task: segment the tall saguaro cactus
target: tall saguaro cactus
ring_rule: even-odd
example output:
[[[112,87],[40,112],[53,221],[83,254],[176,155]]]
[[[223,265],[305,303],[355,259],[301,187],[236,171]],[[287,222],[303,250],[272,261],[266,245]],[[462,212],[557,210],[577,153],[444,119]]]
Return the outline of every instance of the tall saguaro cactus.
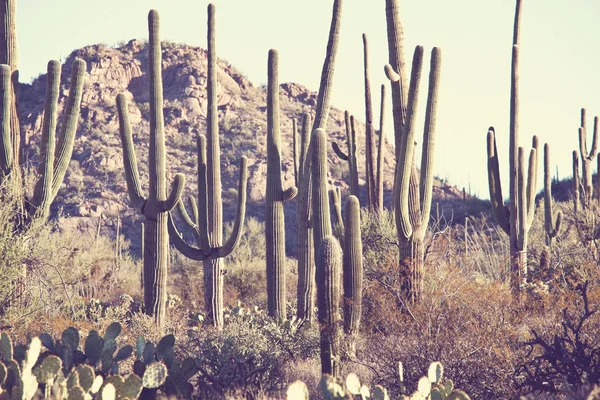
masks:
[[[342,10],[342,0],[333,0],[332,16],[326,53],[323,65],[314,120],[309,135],[318,128],[326,129],[330,106],[331,89],[333,82],[335,60],[339,44]],[[298,229],[307,229],[302,233],[298,233],[304,237],[310,236],[310,229],[315,227],[311,208],[312,202],[312,157],[313,149],[312,135],[306,152],[307,156],[302,167],[302,180],[300,184],[298,204],[299,210],[299,218],[306,218],[307,224],[298,225]],[[299,272],[298,291],[298,318],[312,320],[314,301],[312,294],[312,288],[314,284],[314,270],[312,266],[315,259],[310,256],[310,251],[306,251],[301,257],[299,254],[299,260],[305,260],[304,264],[299,264],[299,269],[304,271]],[[308,248],[308,242],[298,242],[298,252]],[[318,247],[318,243],[314,243],[314,247]]]
[[[527,177],[527,184],[525,180],[524,150],[518,146],[519,82],[519,36],[521,12],[521,0],[516,1],[513,35],[511,74],[509,161],[509,192],[510,200],[509,207],[504,206],[500,181],[495,131],[492,127],[488,130],[487,141],[489,191],[492,205],[497,221],[509,236],[511,261],[511,287],[513,294],[517,295],[526,279],[527,269],[527,234],[532,222],[535,209],[535,193],[537,174],[537,137],[533,137],[533,147],[530,153]]]
[[[306,172],[305,167],[310,139],[310,133],[311,121],[310,114],[306,113],[303,115],[300,133],[300,141],[298,163],[298,187],[307,189],[298,197],[297,204],[297,227],[298,263],[297,306],[297,318],[301,320],[305,319],[312,322],[314,318],[313,308],[314,304],[315,269],[312,224],[310,221],[311,215],[310,211],[311,209],[310,204],[312,197],[312,187],[306,187],[305,181],[310,178],[310,171]]]
[[[577,151],[573,151],[572,156],[572,164],[573,176],[572,180],[573,194],[573,209],[575,214],[577,214],[579,209],[580,201],[580,190],[579,167],[579,157]]]
[[[20,131],[20,124],[17,109],[17,105],[19,93],[18,87],[19,83],[18,58],[18,50],[16,34],[16,4],[17,0],[0,0],[0,15],[2,19],[0,26],[0,64],[4,64],[10,66],[11,101],[10,102],[10,129],[11,135],[10,139],[12,146],[12,158],[17,166],[21,165],[23,160],[21,154],[22,137]],[[20,176],[20,168],[15,168],[13,172],[16,177]]]
[[[433,48],[431,55],[428,96],[427,101],[420,173],[419,177],[414,161],[415,121],[419,88],[423,57],[423,47],[417,45],[414,54],[404,129],[407,131],[403,134],[396,168],[394,190],[394,206],[399,242],[399,256],[401,280],[401,295],[407,302],[417,302],[421,296],[423,281],[424,253],[423,242],[429,220],[432,195],[433,173],[433,159],[439,78],[441,67],[441,51],[437,48]],[[386,67],[386,73],[392,84],[392,92],[400,92],[402,81],[401,76],[389,63]],[[394,109],[395,126],[397,120],[402,119],[402,114],[395,104]]]
[[[131,203],[145,218],[144,245],[144,294],[145,312],[153,318],[158,325],[164,324],[166,314],[166,295],[167,269],[169,257],[168,213],[179,203],[185,180],[182,174],[176,174],[169,196],[167,198],[166,171],[166,156],[164,132],[163,99],[161,68],[161,47],[159,33],[159,16],[157,10],[151,10],[148,15],[149,37],[150,124],[149,169],[149,192],[147,197],[143,197],[128,112],[126,96],[122,94],[117,95],[117,101],[126,180]]]
[[[384,132],[385,114],[385,85],[381,84],[381,91],[380,113],[379,136],[379,146],[377,156],[376,186],[376,194],[375,201],[376,199],[375,210],[382,216],[384,207],[383,204],[383,171],[385,155],[385,136]]]
[[[374,135],[375,137],[373,111],[369,73],[368,52],[368,43],[367,36],[364,32],[362,36],[363,41],[364,69],[365,112],[365,143],[365,168],[367,195],[367,208],[374,210],[378,201],[377,197],[377,193],[376,176],[375,146]]]
[[[286,320],[286,297],[285,244],[284,202],[295,198],[298,192],[295,186],[284,191],[282,187],[279,103],[278,56],[277,50],[269,50],[268,66],[267,115],[267,171],[266,194],[266,218],[265,222],[266,234],[266,265],[268,308],[269,315],[282,320]]]
[[[247,158],[242,156],[240,163],[240,175],[238,187],[238,204],[236,218],[231,236],[223,245],[223,231],[219,143],[217,105],[217,65],[215,27],[215,6],[211,2],[208,6],[208,31],[207,35],[208,47],[207,102],[207,136],[202,135],[198,136],[198,205],[191,197],[190,201],[193,213],[192,220],[181,203],[179,208],[187,225],[195,230],[198,248],[187,245],[180,237],[171,218],[169,224],[172,243],[186,256],[198,261],[203,261],[204,277],[204,297],[207,319],[218,329],[223,328],[223,258],[231,253],[240,239],[245,218],[247,183]]]
[[[593,195],[592,170],[592,163],[598,152],[598,117],[594,117],[594,121],[591,150],[587,151],[587,142],[586,137],[587,133],[586,120],[586,108],[581,108],[581,123],[578,130],[579,142],[579,150],[582,163],[583,204],[586,208],[590,206]]]
[[[45,106],[43,119],[38,170],[40,177],[36,183],[32,199],[26,203],[27,218],[26,222],[30,223],[35,218],[45,220],[49,217],[50,206],[57,194],[62,183],[71,158],[78,122],[86,65],[85,61],[76,58],[72,66],[71,85],[60,133],[56,143],[56,131],[58,124],[58,102],[60,87],[61,64],[55,60],[48,62]],[[14,157],[13,135],[11,133],[11,111],[12,99],[11,68],[7,65],[0,65],[2,124],[2,130],[0,152],[0,171],[4,177],[19,169],[18,161]]]

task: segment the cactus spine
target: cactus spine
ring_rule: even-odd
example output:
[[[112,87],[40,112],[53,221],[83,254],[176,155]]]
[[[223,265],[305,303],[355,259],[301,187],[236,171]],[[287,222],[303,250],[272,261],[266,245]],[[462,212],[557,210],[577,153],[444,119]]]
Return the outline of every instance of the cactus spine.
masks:
[[[278,52],[272,48],[269,52],[268,65],[267,116],[267,166],[266,199],[266,265],[268,308],[269,315],[282,320],[286,320],[285,237],[284,212],[283,202],[295,198],[298,192],[295,186],[284,191],[282,187],[281,170],[281,157],[279,105],[278,60]]]
[[[588,152],[587,147],[586,134],[587,136],[586,119],[586,112],[585,108],[581,108],[581,123],[578,130],[579,142],[579,150],[582,162],[583,190],[583,204],[586,208],[590,206],[593,195],[592,170],[592,163],[598,152],[598,117],[594,117],[594,123],[592,141],[592,145],[590,151]]]
[[[343,260],[343,281],[344,303],[344,329],[346,334],[350,336],[350,352],[351,356],[355,356],[356,352],[355,337],[358,333],[359,329],[362,309],[362,296],[363,262],[362,245],[360,223],[360,205],[358,200],[355,196],[351,196],[346,200],[345,207],[345,226]]]
[[[340,325],[338,308],[340,299],[340,274],[342,259],[338,242],[333,236],[328,235],[321,242],[317,256],[317,285],[318,307],[318,320],[320,327],[321,366],[323,374],[330,374],[334,376],[338,376],[340,367],[339,346],[340,338],[339,331]]]
[[[489,128],[487,139],[488,167],[488,175],[490,196],[497,221],[509,236],[511,260],[511,288],[514,294],[518,294],[523,283],[525,283],[527,271],[527,235],[532,222],[535,209],[534,201],[537,175],[537,152],[538,142],[536,137],[533,138],[533,147],[530,153],[527,183],[525,181],[524,150],[518,146],[519,80],[519,34],[521,10],[521,1],[517,0],[516,4],[513,37],[511,72],[509,169],[509,191],[510,201],[508,210],[504,205],[500,180],[494,127]]]
[[[330,105],[331,90],[333,82],[335,59],[339,45],[339,38],[341,25],[342,7],[342,0],[334,0],[326,54],[322,70],[314,122],[310,132],[326,128]],[[302,180],[299,193],[299,206],[298,218],[306,218],[307,224],[298,225],[300,230],[306,225],[306,232],[298,233],[304,237],[309,237],[311,226],[314,230],[313,214],[310,207],[313,203],[312,170],[312,164],[313,144],[311,135],[302,169]],[[305,262],[299,265],[299,271],[298,292],[298,318],[311,320],[314,302],[312,294],[312,288],[314,284],[314,270],[310,264],[314,262],[309,249],[301,257],[299,254],[299,263],[302,258]],[[298,242],[299,252],[308,249],[309,241],[305,243]],[[314,243],[313,248],[317,247],[320,243]],[[312,237],[316,237],[314,231]]]
[[[145,312],[154,318],[156,324],[163,325],[166,315],[166,289],[169,243],[167,226],[168,214],[179,202],[185,181],[183,175],[179,174],[175,177],[171,191],[167,198],[166,171],[166,157],[164,133],[163,100],[161,70],[161,47],[159,33],[159,16],[157,10],[150,10],[148,18],[150,50],[149,51],[150,109],[149,182],[149,193],[146,199],[142,193],[130,124],[126,98],[124,94],[118,94],[117,101],[125,171],[128,190],[132,206],[145,216],[144,249],[144,294]]]
[[[552,207],[551,180],[550,171],[550,150],[549,145],[547,142],[544,146],[544,204],[546,240],[546,245],[550,247],[552,242],[552,239],[556,237],[561,227],[562,216],[562,212],[557,212],[555,223]]]
[[[406,301],[413,302],[418,301],[422,292],[424,253],[423,242],[429,219],[431,205],[433,176],[433,155],[435,139],[435,128],[440,69],[441,69],[441,51],[437,48],[432,48],[429,83],[424,132],[420,173],[419,177],[416,168],[414,157],[415,120],[419,86],[423,57],[423,47],[417,46],[414,54],[405,125],[406,133],[403,137],[396,168],[394,191],[394,203],[397,230],[399,239],[399,256],[401,280],[401,295]],[[389,63],[386,67],[386,73],[396,91],[400,91],[401,77]],[[402,117],[395,107],[394,120]]]

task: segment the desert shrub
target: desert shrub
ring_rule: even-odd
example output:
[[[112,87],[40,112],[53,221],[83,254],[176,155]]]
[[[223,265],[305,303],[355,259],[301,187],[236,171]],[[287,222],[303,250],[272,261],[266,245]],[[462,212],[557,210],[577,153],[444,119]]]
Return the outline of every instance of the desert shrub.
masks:
[[[257,398],[265,394],[275,394],[282,391],[287,383],[284,377],[284,371],[289,363],[294,363],[318,356],[318,329],[305,326],[298,328],[296,321],[289,321],[283,324],[279,324],[267,315],[265,311],[237,306],[228,310],[223,331],[203,330],[185,351],[195,355],[200,372],[197,381],[197,388],[201,398],[222,398],[228,393],[244,398]]]
[[[591,299],[588,290],[589,283],[587,282],[578,287],[579,297],[574,303],[572,307],[563,309],[560,326],[553,329],[541,331],[532,328],[531,333],[533,337],[521,344],[528,350],[526,356],[515,369],[515,377],[521,390],[526,392],[543,393],[559,393],[564,391],[566,386],[576,389],[583,385],[596,384],[600,382],[600,321],[596,307],[590,306],[590,302],[597,303],[597,292]]]

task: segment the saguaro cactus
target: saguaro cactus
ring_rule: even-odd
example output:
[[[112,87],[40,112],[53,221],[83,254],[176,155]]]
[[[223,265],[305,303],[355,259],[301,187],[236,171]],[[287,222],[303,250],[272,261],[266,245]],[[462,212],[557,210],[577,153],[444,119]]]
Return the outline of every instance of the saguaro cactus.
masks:
[[[267,171],[266,194],[266,218],[265,222],[266,236],[266,265],[268,308],[269,315],[282,321],[286,319],[285,228],[284,221],[284,202],[295,198],[298,192],[295,186],[284,191],[282,187],[279,103],[278,56],[277,50],[269,50],[268,67],[267,115]]]
[[[10,70],[10,87],[11,85],[10,115],[9,119],[10,123],[11,156],[17,166],[22,164],[21,148],[23,139],[20,132],[20,124],[17,109],[19,81],[18,58],[18,50],[16,34],[16,4],[17,0],[2,0],[0,3],[0,15],[2,19],[2,24],[0,24],[0,38],[1,42],[0,49],[0,64],[5,64],[9,66]],[[15,168],[12,175],[20,176],[20,169]]]
[[[381,84],[380,120],[379,131],[379,143],[377,163],[376,183],[377,187],[375,210],[381,215],[383,212],[383,170],[385,155],[385,136],[384,132],[385,112],[385,85]]]
[[[433,159],[439,78],[441,66],[441,51],[437,48],[433,48],[431,56],[429,83],[420,173],[419,178],[414,161],[415,120],[419,87],[423,57],[423,47],[417,46],[414,53],[405,124],[406,133],[402,138],[396,169],[394,189],[395,213],[399,242],[399,256],[401,280],[400,294],[407,302],[417,302],[422,292],[424,259],[423,241],[429,220],[432,194],[433,174]],[[386,74],[392,83],[393,93],[402,91],[398,86],[402,84],[401,76],[389,63],[386,67]],[[402,112],[394,105],[394,120],[402,119]]]
[[[577,151],[573,151],[572,156],[572,160],[573,176],[572,180],[573,198],[573,206],[574,212],[576,215],[579,209],[580,201],[580,191],[579,168],[579,157]]]
[[[328,186],[327,177],[328,173],[327,160],[327,140],[325,131],[321,129],[316,129],[313,134],[311,139],[312,153],[312,213],[313,233],[315,249],[315,254],[317,254],[319,248],[322,240],[327,236],[332,235],[332,228],[328,195]]]
[[[509,235],[511,262],[511,289],[516,296],[526,279],[527,269],[527,234],[532,222],[535,209],[534,201],[537,175],[537,137],[533,137],[533,147],[530,153],[527,183],[525,181],[524,150],[518,146],[518,124],[519,102],[518,94],[519,82],[519,72],[518,68],[519,54],[519,34],[521,10],[521,1],[517,0],[516,4],[513,37],[511,72],[509,171],[509,190],[510,202],[508,208],[504,206],[500,181],[495,134],[493,127],[488,130],[487,142],[488,164],[488,176],[491,202],[497,220],[500,225]]]
[[[594,123],[592,141],[592,145],[590,151],[588,152],[587,147],[586,134],[587,136],[586,119],[586,108],[581,108],[581,124],[578,130],[579,142],[579,150],[582,162],[582,170],[583,204],[586,208],[590,206],[593,195],[592,170],[592,163],[598,152],[598,117],[594,117]]]
[[[348,162],[350,183],[350,191],[352,195],[359,197],[360,191],[358,175],[358,167],[357,158],[358,148],[356,140],[356,130],[354,116],[350,115],[347,110],[345,113],[345,124],[347,144],[348,154],[344,153],[336,142],[332,142],[332,147],[337,156],[341,159]]]
[[[375,143],[374,138],[375,134],[374,127],[371,91],[369,74],[368,51],[368,45],[367,36],[364,32],[362,36],[363,41],[364,69],[365,114],[365,173],[367,193],[367,207],[372,210],[376,208],[377,200],[376,167],[376,163],[374,154],[375,150]]]
[[[335,59],[339,43],[339,34],[341,26],[342,6],[342,0],[334,0],[326,54],[322,70],[314,122],[310,132],[314,132],[317,128],[326,129],[330,105],[331,90],[333,82]],[[311,289],[314,284],[314,269],[311,265],[314,260],[307,251],[303,256],[299,256],[299,260],[306,260],[305,264],[299,264],[298,268],[304,271],[299,273],[298,290],[298,318],[311,320],[314,302]],[[306,234],[302,233],[306,238],[310,234],[309,230],[314,224],[311,208],[313,194],[312,193],[312,136],[307,149],[307,155],[302,168],[302,179],[299,192],[299,218],[304,218],[308,221]],[[299,252],[308,247],[304,244],[299,242],[298,247]],[[304,225],[299,225],[299,229],[303,229]]]
[[[163,96],[161,70],[161,47],[159,33],[159,16],[157,10],[151,10],[148,15],[149,37],[150,125],[149,166],[149,192],[147,197],[143,197],[129,119],[126,96],[122,94],[117,95],[117,101],[126,180],[132,206],[145,217],[144,246],[144,295],[145,311],[148,315],[153,316],[156,323],[160,326],[165,322],[167,269],[169,259],[168,213],[179,203],[185,180],[182,174],[176,174],[169,196],[167,198],[166,175],[166,157],[164,133]]]
[[[171,240],[178,250],[188,257],[203,262],[204,274],[204,297],[207,319],[220,330],[223,325],[223,257],[227,256],[236,246],[242,233],[246,206],[247,162],[246,157],[242,157],[240,163],[240,175],[238,189],[238,209],[232,235],[223,245],[223,232],[220,163],[220,151],[218,131],[217,108],[217,65],[215,27],[215,6],[211,2],[208,6],[208,31],[207,35],[208,47],[207,100],[207,136],[202,135],[198,136],[198,205],[191,199],[191,203],[194,219],[190,218],[181,204],[179,208],[187,224],[195,230],[199,248],[195,248],[186,244],[178,234],[171,218],[169,225],[170,231],[177,234],[171,234]]]
[[[302,124],[300,134],[300,140],[298,166],[298,184],[300,188],[305,188],[303,195],[298,196],[297,205],[297,227],[298,263],[297,306],[297,319],[305,319],[312,322],[314,318],[314,295],[315,275],[314,252],[312,225],[310,221],[311,216],[309,204],[312,198],[312,187],[306,187],[305,181],[310,177],[310,170],[305,172],[305,165],[307,158],[307,153],[310,140],[310,133],[311,121],[310,114],[304,113],[302,120]]]
[[[56,131],[58,124],[58,100],[60,89],[61,64],[55,60],[49,62],[47,72],[46,100],[43,120],[38,169],[40,176],[35,186],[33,196],[26,204],[26,208],[29,223],[35,217],[44,220],[48,218],[51,204],[56,196],[65,176],[71,157],[78,122],[86,64],[82,59],[76,59],[72,66],[71,87],[68,98],[60,134],[56,143]],[[0,78],[2,94],[2,136],[0,156],[0,170],[3,176],[11,174],[18,169],[17,160],[14,158],[10,115],[12,90],[10,81],[11,71],[9,65],[1,65],[0,70]]]
[[[544,149],[544,205],[545,219],[544,223],[546,234],[546,245],[551,247],[552,239],[555,238],[560,230],[562,218],[562,212],[559,211],[556,216],[556,220],[554,220],[554,216],[552,208],[551,180],[550,171],[550,151],[549,144],[545,142]]]
[[[320,328],[320,338],[321,360],[322,373],[335,376],[339,375],[340,361],[339,345],[340,339],[339,333],[340,329],[339,311],[338,311],[340,299],[340,274],[342,259],[338,242],[333,236],[328,235],[321,242],[317,256],[317,285],[318,307],[318,320]]]
[[[360,205],[358,199],[354,196],[349,196],[345,203],[345,227],[343,261],[343,280],[344,302],[344,329],[346,334],[350,336],[349,340],[350,354],[354,357],[356,352],[355,343],[355,337],[359,330],[362,308],[362,295],[363,263],[362,244],[360,224]]]

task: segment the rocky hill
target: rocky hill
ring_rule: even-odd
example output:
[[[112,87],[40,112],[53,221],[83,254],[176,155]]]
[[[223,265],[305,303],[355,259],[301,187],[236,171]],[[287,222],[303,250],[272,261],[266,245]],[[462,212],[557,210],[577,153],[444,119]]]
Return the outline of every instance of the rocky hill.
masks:
[[[53,207],[54,212],[62,210],[61,226],[84,228],[97,225],[99,217],[108,228],[120,214],[127,232],[139,218],[130,208],[124,176],[115,99],[118,93],[126,93],[130,101],[130,114],[143,188],[147,191],[148,173],[147,167],[149,124],[149,92],[146,42],[133,40],[118,48],[95,45],[75,50],[63,65],[61,100],[63,106],[68,94],[70,67],[75,56],[84,59],[88,66],[80,119],[72,160],[62,188]],[[248,214],[262,220],[266,182],[266,89],[255,86],[233,66],[221,60],[218,64],[218,101],[225,219],[234,217],[239,156],[248,156],[249,175]],[[169,180],[179,171],[187,177],[186,194],[196,194],[196,136],[206,131],[206,80],[207,52],[201,48],[163,42],[163,73],[165,125],[167,152],[167,172]],[[304,111],[311,112],[316,104],[316,94],[295,83],[283,83],[280,90],[283,178],[284,188],[294,183],[292,153],[292,118],[299,118]],[[19,106],[22,128],[26,132],[31,160],[35,159],[41,130],[46,78],[42,75],[29,85],[22,85]],[[341,141],[341,147],[345,149],[345,131],[342,111],[332,108],[328,124],[329,139]],[[331,184],[347,189],[347,165],[331,152],[329,156]],[[388,156],[385,163],[385,190],[390,192],[393,176],[393,162]],[[449,187],[439,190],[454,197],[462,194]],[[293,224],[295,206],[293,201],[286,216]],[[364,144],[364,124],[358,123],[358,134]],[[359,149],[360,163],[364,164],[364,147]],[[129,237],[135,243],[135,236],[131,230]],[[394,150],[387,144],[388,155]]]

